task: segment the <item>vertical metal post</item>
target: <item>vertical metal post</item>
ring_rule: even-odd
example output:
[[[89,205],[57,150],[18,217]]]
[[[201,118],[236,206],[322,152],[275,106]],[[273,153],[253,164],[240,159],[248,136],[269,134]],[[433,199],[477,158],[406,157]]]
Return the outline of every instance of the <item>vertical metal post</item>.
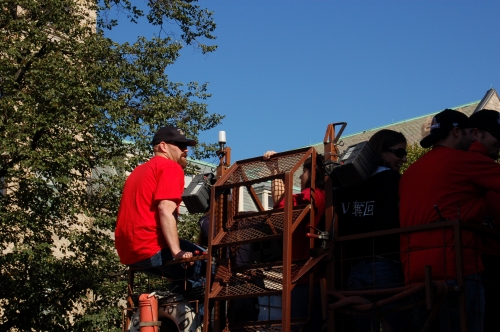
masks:
[[[460,222],[458,219],[453,226],[455,247],[456,267],[456,272],[457,282],[459,289],[459,303],[461,331],[466,332],[467,330],[467,326],[466,324],[467,320],[465,307],[466,301],[466,297],[464,283],[463,263],[462,258],[462,243]]]
[[[283,245],[283,281],[282,294],[282,331],[291,331],[291,289],[292,291],[291,282],[292,246],[292,210],[293,206],[292,187],[293,179],[290,172],[286,172],[285,175],[284,220]]]
[[[219,195],[219,197],[215,197],[216,193],[214,188],[212,188],[210,203],[210,223],[208,241],[206,277],[204,308],[205,314],[203,320],[204,332],[208,332],[211,314],[210,299],[209,295],[211,290],[212,278],[212,258],[214,254],[212,250],[212,241],[216,234],[218,234],[222,228],[224,216],[224,208],[227,201],[227,195]],[[217,181],[221,179],[230,166],[230,159],[231,147],[225,147],[217,152],[219,159],[219,165],[216,170],[216,177]],[[212,331],[220,331],[221,327],[222,313],[220,309],[220,301],[214,301],[213,306],[214,318],[213,316],[214,325]]]
[[[326,274],[328,277],[326,281],[326,286],[327,292],[334,291],[335,279],[335,274],[333,250],[334,244],[333,240],[336,235],[333,229],[336,229],[335,220],[335,214],[333,196],[333,186],[331,177],[325,174],[325,229],[331,234],[330,245],[331,251],[326,266]],[[324,156],[325,162],[331,161],[335,162],[338,161],[338,156],[339,152],[336,144],[346,125],[345,121],[344,123],[340,123],[328,124],[324,139]],[[333,310],[327,314],[327,328],[328,332],[331,332],[335,331],[335,321]],[[335,134],[335,125],[342,125],[342,126],[337,136]],[[325,297],[322,304],[323,308],[327,308],[327,297]]]

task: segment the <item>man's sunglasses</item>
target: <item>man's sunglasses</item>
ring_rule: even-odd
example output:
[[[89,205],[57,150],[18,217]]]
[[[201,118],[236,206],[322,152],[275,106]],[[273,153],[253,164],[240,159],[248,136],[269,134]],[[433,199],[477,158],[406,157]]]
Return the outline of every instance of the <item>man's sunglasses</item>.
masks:
[[[174,142],[170,142],[168,143],[176,146],[182,151],[186,150],[188,147],[189,146],[185,143]]]
[[[395,156],[399,158],[402,158],[406,156],[407,154],[407,150],[403,148],[400,148],[396,149],[385,149],[384,151],[390,152],[394,153]]]

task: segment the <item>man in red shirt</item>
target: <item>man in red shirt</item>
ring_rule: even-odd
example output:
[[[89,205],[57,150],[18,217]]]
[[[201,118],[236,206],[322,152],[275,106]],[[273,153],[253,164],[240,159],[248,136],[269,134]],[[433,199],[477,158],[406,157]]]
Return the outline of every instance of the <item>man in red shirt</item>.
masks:
[[[115,234],[115,246],[122,263],[131,266],[145,269],[149,272],[157,274],[166,273],[173,277],[183,277],[185,273],[182,267],[178,265],[163,266],[164,262],[171,260],[192,257],[193,251],[201,249],[188,241],[179,240],[177,229],[178,208],[181,202],[181,196],[184,189],[184,169],[187,163],[188,146],[195,146],[197,141],[186,138],[181,130],[171,126],[159,128],[152,140],[154,155],[149,161],[136,167],[127,179],[125,183],[118,213]]]
[[[500,192],[500,166],[487,156],[466,151],[474,139],[469,130],[470,126],[467,116],[457,111],[447,109],[437,114],[433,119],[431,126],[431,133],[419,143],[425,148],[433,146],[431,150],[410,166],[402,176],[400,183],[400,219],[401,227],[405,227],[438,222],[443,219],[454,220],[459,219],[466,222],[481,223],[485,213],[486,203],[486,192],[490,190]],[[450,285],[456,285],[456,270],[453,232],[451,228],[412,233],[401,237],[401,258],[407,283],[420,282],[424,280],[424,269],[426,265],[432,266],[432,278],[446,281]],[[468,331],[482,331],[484,304],[484,291],[479,273],[483,268],[480,254],[477,250],[474,235],[470,232],[462,231],[463,259],[462,263],[466,279],[465,286]],[[438,329],[449,331],[460,330],[458,311],[458,300],[451,293],[440,311]],[[424,324],[422,316],[414,315],[414,323]]]
[[[498,239],[493,237],[485,237],[482,244],[489,251],[497,254],[483,254],[482,258],[484,269],[482,276],[485,290],[485,331],[498,331],[497,321],[498,312],[500,312],[500,305],[497,300],[500,296],[500,286],[497,281],[500,280],[500,269],[498,252],[500,251],[498,244]],[[495,160],[499,159],[500,145],[500,115],[498,111],[484,109],[474,113],[470,118],[471,127],[473,127],[472,132],[477,141],[472,144],[469,151],[481,154]],[[484,224],[497,228],[500,223],[500,194],[491,191],[486,194],[486,200],[487,204],[485,220]]]

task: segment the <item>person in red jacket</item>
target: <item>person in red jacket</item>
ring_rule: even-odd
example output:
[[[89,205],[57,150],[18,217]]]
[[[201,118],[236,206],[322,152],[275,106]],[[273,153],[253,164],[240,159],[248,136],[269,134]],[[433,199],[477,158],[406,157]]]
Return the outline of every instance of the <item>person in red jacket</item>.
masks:
[[[474,140],[467,116],[460,112],[448,109],[439,113],[433,118],[430,134],[419,143],[425,148],[434,147],[410,166],[402,176],[400,183],[400,222],[403,227],[434,223],[443,220],[460,220],[472,223],[481,223],[486,209],[486,192],[491,190],[500,193],[500,166],[490,158],[481,154],[466,151]],[[450,285],[456,285],[456,259],[453,232],[450,228],[411,233],[401,237],[401,257],[406,283],[423,282],[426,264],[432,266],[432,278],[445,281]],[[473,232],[462,231],[462,264],[465,277],[465,287],[467,318],[467,331],[483,331],[484,293],[480,273],[483,269],[481,257]],[[434,328],[444,331],[460,331],[458,297],[450,293],[439,312],[439,317]],[[428,313],[420,307],[424,311],[413,315],[415,330],[420,330]]]
[[[115,244],[121,263],[131,266],[144,269],[148,272],[182,278],[185,276],[185,270],[179,265],[162,266],[166,261],[192,257],[193,251],[201,249],[189,241],[179,240],[177,229],[178,208],[181,202],[181,196],[184,189],[184,169],[187,163],[188,146],[195,146],[197,141],[186,138],[180,129],[170,126],[159,128],[152,140],[154,155],[149,161],[136,167],[127,179],[125,183],[118,213],[115,234]]]
[[[316,158],[315,177],[315,189],[311,188],[312,158],[308,158],[304,163],[300,177],[301,192],[297,193],[292,196],[293,206],[312,203],[314,211],[314,226],[318,227],[324,215],[325,209],[325,194],[324,185],[323,156],[318,154]],[[292,318],[308,317],[308,304],[309,286],[307,277],[302,277],[298,282],[292,292],[292,303],[291,314]],[[308,259],[310,256],[310,240],[305,234],[312,231],[308,228],[309,224],[303,221],[293,233],[292,238],[292,259]],[[313,297],[313,310],[310,325],[304,327],[303,331],[319,331],[323,324],[321,306],[321,299],[319,283],[315,283]],[[284,193],[284,184],[282,180],[278,179],[272,181],[271,188],[274,206],[274,208],[282,208],[285,206]],[[273,155],[277,153],[273,151],[267,151],[263,156],[264,160],[268,160]],[[316,274],[316,281],[319,281],[318,274]]]
[[[482,276],[485,290],[485,321],[484,323],[485,331],[498,331],[497,323],[500,310],[500,305],[497,300],[500,296],[500,286],[498,282],[500,279],[500,274],[499,255],[500,249],[497,237],[484,237],[482,240],[482,246],[490,253],[483,253],[482,258],[484,269]],[[500,115],[498,111],[483,109],[471,115],[470,120],[473,136],[478,140],[473,143],[469,149],[470,152],[482,154],[496,161],[499,157],[500,147]],[[498,229],[500,222],[500,194],[491,191],[486,194],[486,214],[484,218],[483,224],[490,227]]]
[[[303,165],[302,173],[299,178],[301,182],[301,192],[293,195],[293,206],[304,204],[308,204],[312,201],[315,214],[314,221],[314,226],[317,227],[323,216],[325,211],[324,172],[322,168],[323,164],[323,156],[318,154],[316,160],[316,166],[315,189],[311,189],[311,178],[310,178],[312,163],[310,158],[305,161]],[[305,259],[309,258],[309,239],[304,235],[311,231],[305,222],[300,230],[296,230],[293,234],[293,242],[292,255],[293,259]],[[282,208],[285,206],[284,193],[284,185],[283,180],[272,180],[271,192],[273,198],[274,208]],[[267,151],[263,156],[266,161],[273,155],[277,153],[273,151]]]

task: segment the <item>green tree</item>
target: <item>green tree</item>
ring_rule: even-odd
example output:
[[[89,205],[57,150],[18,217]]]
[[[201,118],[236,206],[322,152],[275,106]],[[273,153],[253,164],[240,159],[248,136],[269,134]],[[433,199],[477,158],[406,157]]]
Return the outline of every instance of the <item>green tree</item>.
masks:
[[[408,167],[418,159],[430,149],[425,149],[421,147],[418,143],[412,143],[414,144],[408,146],[407,150],[408,152],[407,157],[407,161],[401,168],[401,173],[404,173]]]
[[[108,273],[123,269],[115,253],[111,235],[126,173],[151,155],[150,136],[160,125],[171,124],[183,128],[189,138],[220,123],[222,116],[209,113],[204,102],[209,96],[206,84],[172,82],[167,78],[168,66],[174,64],[182,47],[192,46],[203,54],[214,51],[217,47],[211,44],[215,27],[211,13],[188,0],[160,0],[145,2],[147,10],[134,7],[128,0],[2,0],[0,8],[0,156],[1,193],[0,198],[0,330],[7,331],[108,331],[119,330],[121,315],[118,304],[126,289],[124,283],[111,280]],[[179,29],[155,38],[138,38],[135,43],[117,44],[104,35],[105,29],[119,28],[118,21],[109,18],[117,9],[134,23],[143,16],[159,29],[173,22]],[[209,157],[216,149],[215,145],[200,144],[194,151],[195,158]]]

